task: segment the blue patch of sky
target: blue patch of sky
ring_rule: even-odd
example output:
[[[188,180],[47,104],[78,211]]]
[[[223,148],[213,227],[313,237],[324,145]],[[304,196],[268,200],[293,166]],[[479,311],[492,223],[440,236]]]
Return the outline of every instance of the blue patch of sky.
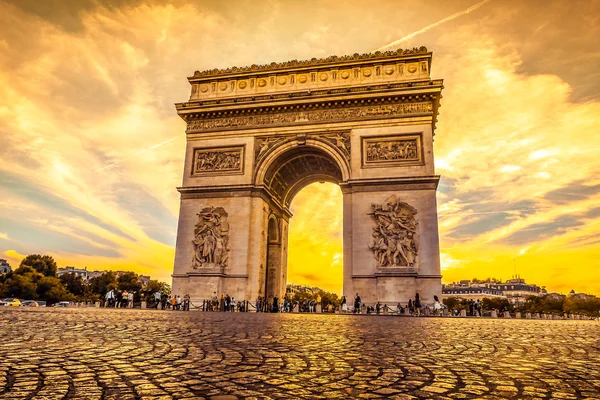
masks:
[[[137,240],[119,229],[106,223],[82,210],[73,206],[66,201],[38,187],[33,185],[16,175],[4,171],[0,178],[0,187],[6,188],[14,195],[20,196],[45,208],[50,208],[63,214],[68,217],[78,217],[83,219],[90,223],[95,225],[112,233],[132,241]],[[44,214],[36,216],[32,216],[32,218],[45,218]]]
[[[600,184],[594,185],[585,185],[586,181],[580,180],[566,186],[547,193],[544,197],[547,200],[561,203],[565,203],[571,201],[576,201],[588,198],[589,197],[600,192]]]
[[[6,229],[11,239],[22,245],[17,247],[23,250],[14,249],[23,254],[40,253],[69,253],[93,256],[116,257],[120,256],[119,252],[112,247],[106,248],[95,246],[81,239],[75,238],[63,233],[47,229],[42,226],[38,226],[21,221],[18,222],[4,218],[0,218],[0,226]],[[87,237],[94,241],[111,245],[111,243],[88,233]],[[3,243],[4,251],[15,247],[13,243],[7,243]]]
[[[114,184],[113,189],[120,208],[124,210],[133,218],[137,220],[140,226],[146,235],[152,239],[170,246],[175,246],[177,218],[155,197],[141,186],[136,184]]]
[[[534,224],[526,228],[516,232],[498,241],[500,243],[511,245],[520,245],[546,239],[553,236],[563,234],[570,228],[581,226],[583,223],[580,216],[572,215],[564,215],[552,221],[543,223]]]

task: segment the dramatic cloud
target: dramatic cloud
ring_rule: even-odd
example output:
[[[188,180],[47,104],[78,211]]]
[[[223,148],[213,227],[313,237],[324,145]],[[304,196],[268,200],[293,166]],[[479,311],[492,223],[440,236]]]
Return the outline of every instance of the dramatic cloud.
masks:
[[[438,196],[444,280],[491,276],[507,278],[516,271],[526,279],[554,290],[600,292],[600,193],[600,102],[599,2],[456,1],[433,4],[418,2],[317,2],[271,1],[267,2],[117,1],[106,7],[95,1],[34,2],[29,0],[0,4],[0,253],[16,265],[26,253],[50,253],[62,264],[92,268],[131,269],[169,281],[172,268],[179,199],[175,188],[181,181],[185,141],[184,124],[175,114],[173,103],[187,100],[190,91],[186,79],[194,70],[364,52],[401,39],[404,47],[425,45],[434,51],[433,76],[444,78],[445,86],[435,140],[437,172],[443,176]],[[294,217],[291,223],[289,280],[338,290],[341,286],[341,196],[337,187],[317,184],[300,192],[293,204]]]

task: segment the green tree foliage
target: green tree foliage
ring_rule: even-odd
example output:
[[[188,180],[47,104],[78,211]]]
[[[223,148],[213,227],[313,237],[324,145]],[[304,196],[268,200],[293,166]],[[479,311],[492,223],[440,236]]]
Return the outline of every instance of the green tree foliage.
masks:
[[[117,280],[118,285],[118,289],[122,291],[135,292],[139,292],[142,288],[142,284],[137,273],[131,272],[126,272],[121,274],[120,274]]]
[[[33,267],[27,265],[23,265],[7,277],[4,284],[4,291],[6,296],[11,297],[16,297],[22,299],[43,300],[51,304],[61,301],[73,301],[76,299],[74,295],[68,291],[59,279],[54,276],[46,276]]]
[[[507,298],[501,297],[486,297],[481,300],[483,310],[496,310],[501,311],[505,310],[510,311],[512,310],[512,306]]]
[[[46,276],[56,276],[58,267],[53,257],[46,255],[33,254],[25,257],[20,263],[20,267],[25,266],[29,266]]]
[[[118,286],[118,282],[114,272],[108,271],[97,277],[95,277],[89,280],[88,283],[91,293],[95,294],[102,298],[103,298],[106,293],[112,289],[116,289]]]
[[[591,316],[598,317],[600,313],[600,298],[595,296],[587,295],[577,294],[572,296],[568,296],[564,299],[563,306],[563,311],[567,313],[580,314]]]
[[[337,294],[320,290],[320,292],[318,293],[321,298],[321,304],[325,307],[329,305],[330,304],[335,307],[339,306],[341,300],[338,296]]]
[[[144,300],[148,302],[152,302],[154,297],[153,296],[157,291],[161,293],[162,296],[171,296],[171,287],[167,283],[156,280],[150,280],[148,284],[140,291],[141,297]],[[180,296],[184,296],[186,294],[179,294]]]
[[[87,284],[83,281],[82,277],[73,273],[66,273],[59,277],[60,282],[64,285],[67,290],[73,294],[81,299],[85,298],[86,292],[86,288]]]
[[[458,297],[452,296],[450,297],[444,297],[442,301],[445,306],[451,311],[457,310],[468,309],[468,300]]]
[[[537,296],[528,296],[526,299],[524,304],[520,307],[521,311],[535,313],[563,314],[563,305],[566,296],[562,295],[554,294],[547,294],[549,295]]]
[[[316,301],[320,298],[321,303],[323,307],[325,307],[330,304],[335,307],[339,306],[341,300],[337,294],[329,292],[322,290],[320,290],[315,293],[309,292],[297,292],[291,297],[292,302],[297,302],[301,304],[305,301],[309,301],[314,300]]]

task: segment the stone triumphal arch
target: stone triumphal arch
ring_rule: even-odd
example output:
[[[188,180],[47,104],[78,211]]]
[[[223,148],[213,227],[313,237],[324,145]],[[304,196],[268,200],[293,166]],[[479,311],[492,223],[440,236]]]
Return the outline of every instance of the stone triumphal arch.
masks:
[[[426,302],[441,291],[436,193],[439,177],[434,174],[433,137],[443,80],[431,80],[430,73],[432,54],[422,47],[415,49],[301,61],[197,72],[190,78],[191,96],[188,102],[176,104],[177,112],[187,124],[187,143],[181,201],[173,280],[173,294],[190,294],[192,301],[209,298],[213,292],[230,294],[237,299],[253,300],[260,296],[284,296],[286,283],[289,206],[296,193],[311,182],[324,181],[340,184],[343,195],[343,292],[350,299],[358,291],[365,302],[404,303],[418,291]]]

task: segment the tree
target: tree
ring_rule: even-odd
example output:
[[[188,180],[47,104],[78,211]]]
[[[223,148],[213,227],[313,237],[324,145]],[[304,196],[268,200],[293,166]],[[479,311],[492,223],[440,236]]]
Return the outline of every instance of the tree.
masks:
[[[150,280],[148,284],[140,291],[141,299],[149,302],[153,301],[153,296],[157,291],[161,293],[161,296],[169,296],[170,298],[171,292],[171,287],[167,283],[156,280]]]
[[[141,291],[142,285],[137,274],[133,272],[125,272],[120,274],[117,280],[119,290],[131,292],[136,292]]]
[[[19,266],[29,266],[46,276],[56,276],[57,270],[57,265],[55,261],[51,256],[45,255],[34,254],[26,256],[21,262]]]
[[[563,303],[563,311],[567,313],[577,314],[581,314],[595,317],[599,315],[600,309],[600,298],[592,295],[580,294],[570,296],[566,297]]]
[[[58,278],[54,276],[46,276],[33,267],[26,265],[22,265],[7,278],[4,285],[5,294],[10,297],[15,297],[23,299],[43,300],[51,304],[60,301],[75,301],[75,296],[66,289]]]
[[[512,307],[510,303],[507,298],[501,297],[486,297],[481,300],[482,305],[482,309],[487,310],[500,310],[498,311],[506,310],[510,311]]]
[[[341,300],[338,296],[337,294],[321,290],[317,293],[321,298],[321,304],[325,307],[330,304],[334,307],[338,306]]]
[[[86,290],[86,285],[83,280],[81,276],[73,273],[66,273],[59,277],[59,279],[65,288],[71,293],[76,296],[81,298],[85,296]]]
[[[117,279],[113,271],[107,271],[101,275],[93,278],[89,280],[89,286],[92,293],[104,298],[105,294],[112,289],[117,289],[118,285]]]

